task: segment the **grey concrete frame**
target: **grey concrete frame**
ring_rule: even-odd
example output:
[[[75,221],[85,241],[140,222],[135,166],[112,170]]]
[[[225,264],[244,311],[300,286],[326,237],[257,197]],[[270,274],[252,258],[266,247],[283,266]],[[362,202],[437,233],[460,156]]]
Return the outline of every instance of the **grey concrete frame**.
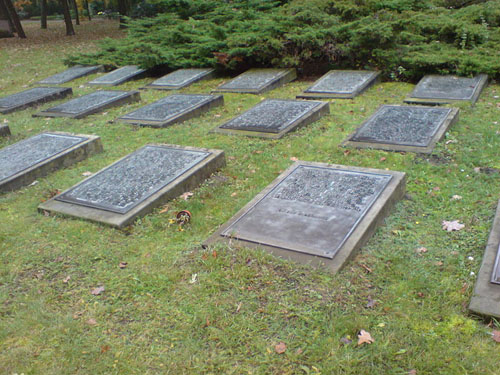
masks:
[[[166,119],[167,120],[158,121],[135,119],[131,119],[120,117],[116,120],[123,122],[136,125],[153,127],[154,128],[164,128],[177,123],[185,121],[191,118],[197,117],[215,107],[220,106],[224,104],[224,100],[223,95],[213,95],[212,97],[197,105],[187,109],[177,114]],[[196,95],[194,94],[182,94],[185,95]]]
[[[206,73],[191,79],[187,80],[187,81],[180,85],[167,85],[161,84],[163,85],[155,84],[153,82],[141,88],[142,89],[146,89],[169,90],[175,90],[183,88],[200,81],[214,78],[215,74],[215,70],[213,69],[207,69]]]
[[[480,74],[480,80],[471,98],[472,99],[457,99],[435,98],[420,98],[411,96],[416,90],[420,81],[415,88],[404,100],[405,103],[416,104],[438,105],[443,104],[449,104],[470,101],[473,106],[477,101],[484,88],[488,85],[488,75],[484,74]],[[423,78],[430,76],[431,77],[433,76],[442,77],[438,75],[428,75]]]
[[[0,136],[10,136],[11,134],[10,129],[8,125],[0,125]]]
[[[368,122],[372,119],[383,106],[382,104],[370,118],[366,120],[352,133],[341,143],[341,147],[350,147],[362,149],[363,148],[378,149],[387,151],[410,152],[429,154],[432,152],[436,145],[443,137],[448,129],[458,121],[459,117],[459,108],[451,108],[452,110],[439,127],[437,131],[431,139],[428,146],[414,146],[393,144],[389,143],[371,142],[361,142],[352,140],[358,130],[362,128]],[[396,106],[395,104],[390,106]]]
[[[202,246],[206,248],[220,242],[227,244],[237,244],[244,247],[255,249],[262,249],[283,258],[318,267],[323,267],[334,273],[338,272],[345,265],[348,260],[352,259],[359,250],[369,239],[373,234],[377,227],[381,225],[383,221],[397,201],[401,199],[405,192],[406,174],[402,172],[348,166],[313,162],[297,161],[239,211],[204,242]],[[377,199],[333,258],[329,259],[307,254],[289,250],[285,248],[278,247],[225,237],[221,235],[224,231],[243,216],[278,184],[282,181],[296,168],[301,165],[310,166],[330,167],[353,171],[389,174],[394,176]]]
[[[469,310],[474,313],[483,316],[492,316],[500,319],[500,284],[495,284],[490,282],[495,263],[496,258],[500,243],[500,200],[497,206],[495,217],[481,265],[477,278],[473,294],[469,306]]]
[[[43,177],[56,170],[72,165],[85,159],[93,154],[102,152],[103,149],[100,137],[95,135],[89,135],[75,134],[63,132],[44,132],[46,133],[84,137],[88,139],[85,141],[65,150],[22,171],[1,181],[0,182],[0,192],[12,191],[24,186],[28,185],[38,178]]]
[[[61,99],[73,94],[72,88],[60,87],[60,91],[28,102],[21,103],[17,105],[9,107],[0,107],[0,113],[5,114],[31,107],[37,106],[44,103],[52,101]],[[28,90],[23,90],[26,91]]]
[[[72,113],[58,112],[52,112],[51,109],[55,107],[46,109],[32,115],[34,117],[66,117],[76,119],[80,119],[92,114],[97,113],[105,109],[130,103],[140,101],[140,95],[138,91],[129,91],[127,96],[109,102],[105,105],[99,107],[95,107],[82,112],[76,114]],[[124,93],[126,91],[121,91]]]
[[[36,84],[57,85],[72,81],[82,77],[104,71],[104,67],[101,65],[96,65],[98,66],[93,66],[94,69],[88,71],[80,74],[76,75],[69,79],[63,80],[58,81],[57,83],[45,82],[44,81],[49,79],[53,77],[55,75],[59,74],[60,73],[55,74],[40,81],[36,82]],[[78,67],[82,67],[84,66],[80,66]]]
[[[357,96],[364,92],[371,87],[380,81],[380,72],[373,71],[371,77],[367,79],[365,83],[353,91],[349,93],[321,92],[305,92],[310,89],[314,86],[314,84],[328,75],[333,71],[346,72],[346,73],[359,72],[354,70],[331,70],[318,79],[315,83],[308,88],[302,93],[296,96],[297,99],[352,99]]]
[[[296,79],[297,76],[295,68],[289,69],[283,69],[282,73],[278,74],[277,77],[261,88],[259,89],[226,89],[222,87],[227,83],[221,85],[212,91],[212,93],[222,92],[231,93],[236,93],[261,94],[270,91],[274,89],[282,86]],[[254,71],[263,70],[265,69],[251,69],[241,74],[243,75],[249,72]]]
[[[132,224],[137,217],[141,217],[149,213],[155,208],[180,195],[199,186],[216,171],[225,166],[225,158],[224,151],[220,150],[199,148],[174,145],[162,144],[159,146],[167,146],[194,151],[203,151],[212,153],[208,157],[188,170],[173,181],[126,213],[122,214],[89,207],[81,205],[68,203],[56,200],[55,197],[39,205],[38,208],[39,212],[45,212],[55,213],[101,223],[119,228]],[[122,158],[96,173],[101,172],[122,160]],[[62,194],[84,182],[83,181],[60,194]]]
[[[239,135],[272,139],[279,139],[288,133],[317,121],[323,116],[330,113],[329,102],[318,102],[322,104],[308,112],[292,123],[284,129],[277,133],[231,129],[224,129],[220,127],[227,123],[227,122],[210,131],[212,133],[219,133],[229,135]]]
[[[135,80],[141,78],[145,76],[147,72],[147,70],[143,69],[139,69],[137,72],[131,75],[126,76],[121,79],[114,81],[106,83],[94,82],[94,80],[92,81],[87,82],[86,85],[95,86],[116,86],[131,80]],[[113,71],[106,73],[112,73]],[[122,67],[121,67],[117,69],[124,68]],[[105,76],[100,76],[103,77]]]

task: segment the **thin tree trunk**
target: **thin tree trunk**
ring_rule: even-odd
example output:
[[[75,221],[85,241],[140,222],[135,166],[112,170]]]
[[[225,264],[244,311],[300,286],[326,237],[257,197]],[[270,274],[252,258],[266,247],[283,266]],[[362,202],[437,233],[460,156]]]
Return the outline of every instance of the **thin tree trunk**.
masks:
[[[76,25],[80,25],[80,23],[78,9],[76,2],[76,0],[68,0],[72,3],[75,15],[75,21]]]
[[[87,0],[84,1],[84,6],[86,7],[88,15],[88,20],[91,21],[91,15],[89,3]]]
[[[127,0],[118,0],[118,9],[120,16],[120,28],[126,28],[125,19],[124,21],[123,16],[127,16],[128,14],[128,7]]]
[[[6,19],[9,25],[9,29],[11,33],[15,32],[15,27],[12,21],[7,8],[3,0],[0,0],[0,15],[3,15]]]
[[[68,0],[60,0],[61,5],[62,5],[64,17],[66,28],[66,35],[69,36],[75,35],[75,33],[71,19],[70,13],[69,11]]]
[[[41,14],[41,29],[47,29],[47,0],[40,0]]]
[[[26,38],[26,36],[23,29],[19,18],[11,1],[12,0],[4,0],[4,3],[8,11],[10,18],[12,21],[19,37],[22,38]]]

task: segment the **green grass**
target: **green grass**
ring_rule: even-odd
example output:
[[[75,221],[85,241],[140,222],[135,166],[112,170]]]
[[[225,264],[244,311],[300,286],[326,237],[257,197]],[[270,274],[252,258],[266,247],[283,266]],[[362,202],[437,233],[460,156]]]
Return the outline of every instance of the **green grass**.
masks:
[[[14,135],[0,141],[0,148],[47,130],[101,135],[105,152],[39,180],[38,184],[0,196],[0,374],[404,374],[413,369],[419,374],[498,374],[499,351],[484,320],[468,315],[467,306],[484,251],[500,189],[499,174],[476,173],[474,167],[500,168],[499,86],[491,83],[474,108],[460,104],[460,119],[430,157],[370,150],[346,150],[337,146],[382,103],[400,104],[413,85],[384,82],[354,100],[332,100],[330,115],[277,141],[213,134],[208,131],[267,97],[292,98],[308,86],[311,81],[297,81],[262,96],[225,94],[225,105],[202,116],[165,129],[136,128],[110,120],[168,94],[160,91],[141,91],[142,101],[81,120],[31,118],[36,108],[5,116]],[[293,162],[289,158],[403,171],[408,174],[407,194],[355,259],[336,275],[276,258],[266,253],[237,247],[200,250],[201,243]],[[152,141],[225,150],[228,166],[194,192],[190,200],[176,199],[168,204],[169,212],[157,210],[123,231],[76,219],[42,216],[36,206],[56,189],[63,190],[82,180],[84,171],[95,172],[119,158]],[[62,25],[50,24],[48,33],[61,29],[61,42],[42,43],[36,24],[26,29],[34,41],[0,40],[0,90],[2,96],[22,90],[24,86],[63,69],[64,53],[95,48],[88,36],[99,27],[99,38],[108,32],[116,36],[116,23],[83,23],[77,39],[62,37]],[[182,208],[193,212],[193,222],[182,231],[168,221]],[[182,93],[208,92],[227,78],[220,78],[193,85]],[[449,233],[441,230],[441,220],[459,220],[467,226],[462,231]],[[375,343],[357,347],[355,337],[360,328],[372,333]],[[71,82],[76,96],[94,91],[81,86],[93,76]],[[150,78],[121,85],[118,89],[135,89],[147,84]],[[277,354],[273,347],[282,340],[288,346],[285,354]],[[102,285],[107,290],[100,296],[91,295],[91,289]],[[354,342],[348,346],[339,341],[348,335]],[[416,248],[426,246],[429,252],[417,255]],[[365,307],[371,298],[377,302],[373,308]],[[118,267],[120,261],[129,263],[125,270]],[[464,197],[452,202],[454,193]],[[189,283],[195,273],[198,281]]]

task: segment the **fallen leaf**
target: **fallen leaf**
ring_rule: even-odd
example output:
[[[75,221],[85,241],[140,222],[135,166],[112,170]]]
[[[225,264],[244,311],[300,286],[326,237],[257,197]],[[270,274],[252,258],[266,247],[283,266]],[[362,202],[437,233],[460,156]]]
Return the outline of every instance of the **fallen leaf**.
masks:
[[[290,160],[295,162],[299,160],[297,157],[290,157]]]
[[[299,355],[303,353],[303,350],[300,348],[299,348],[296,350],[296,354]]]
[[[83,314],[83,312],[79,311],[75,312],[73,315],[73,319],[75,319],[75,320],[80,318]]]
[[[476,167],[472,170],[474,170],[474,172],[478,173],[482,170],[481,169],[480,167]]]
[[[346,150],[343,152],[344,156],[348,156],[351,152],[350,150]]]
[[[234,192],[231,194],[231,197],[235,197],[237,194],[238,193]]]
[[[101,347],[101,353],[105,353],[110,350],[110,346],[109,345],[105,345]]]
[[[92,295],[96,295],[96,296],[101,294],[101,293],[105,291],[105,288],[102,286],[94,288],[91,292]]]
[[[91,176],[93,173],[89,171],[85,171],[87,172],[83,172],[82,175],[83,176],[88,177],[86,176]]]
[[[374,342],[375,340],[372,338],[370,333],[364,330],[360,330],[360,331],[357,336],[358,336],[358,342],[357,344],[358,346],[363,344],[364,343],[370,344]]]
[[[287,348],[285,343],[283,342],[281,342],[276,345],[275,344],[275,349],[276,353],[281,354],[285,353],[285,352]]]
[[[366,308],[373,308],[375,306],[377,302],[373,299],[370,297],[368,297],[368,303],[366,304]]]
[[[444,221],[446,220],[442,221],[442,226],[443,230],[445,230],[449,232],[454,231],[458,231],[464,228],[466,226],[463,224],[459,223],[459,221],[458,220],[450,221]]]
[[[119,264],[119,268],[122,269],[126,268],[128,264],[127,262],[120,262]]]
[[[186,192],[184,193],[180,196],[180,197],[185,200],[187,200],[194,195],[193,194],[192,192]]]
[[[196,273],[192,275],[190,282],[190,284],[192,284],[196,283],[198,277],[197,273]]]
[[[382,162],[386,160],[386,157],[381,157],[380,160]]]
[[[436,266],[442,266],[444,263],[442,261],[438,261],[434,263]]]
[[[500,343],[500,331],[496,330],[495,329],[492,333],[492,338],[495,342]]]
[[[238,312],[240,311],[242,306],[242,302],[241,302],[237,305],[236,312],[236,313],[240,313]]]
[[[408,371],[408,375],[417,375],[417,371],[414,369]]]
[[[68,283],[71,278],[71,276],[67,276],[67,277],[63,279],[63,283]]]
[[[169,211],[169,205],[165,205],[160,211],[159,213],[161,214],[165,213]]]
[[[86,324],[91,325],[96,325],[97,323],[95,319],[91,318],[87,320],[86,323]]]
[[[451,199],[452,200],[461,200],[462,198],[462,196],[458,195],[453,195]]]
[[[422,254],[428,252],[428,249],[424,247],[419,247],[421,248],[416,249],[416,251],[418,254]]]

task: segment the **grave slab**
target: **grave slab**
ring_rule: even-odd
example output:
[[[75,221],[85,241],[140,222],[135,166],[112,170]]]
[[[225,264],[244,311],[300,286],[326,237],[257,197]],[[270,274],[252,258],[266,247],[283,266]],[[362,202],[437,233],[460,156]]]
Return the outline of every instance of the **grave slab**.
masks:
[[[330,98],[351,99],[362,93],[377,82],[381,72],[371,71],[337,70],[332,70],[323,76],[301,94],[296,97],[299,99],[326,99]]]
[[[0,127],[0,136],[10,136],[11,134],[10,129],[8,125],[5,125],[1,124]]]
[[[181,122],[191,118],[199,116],[214,107],[223,105],[223,95],[180,94],[174,94],[166,97],[123,116],[117,119],[123,122],[144,126],[149,126],[157,128],[161,128],[169,126],[175,123]]]
[[[138,91],[101,90],[73,99],[54,107],[44,110],[33,115],[33,117],[66,117],[79,119],[111,107],[120,106],[128,103],[135,102],[140,100],[140,95]]]
[[[174,145],[151,144],[145,146],[121,159],[66,191],[39,206],[39,210],[81,218],[102,223],[116,227],[121,227],[131,224],[138,217],[143,216],[150,212],[156,207],[198,186],[213,173],[225,165],[224,152],[220,150],[193,148]]]
[[[44,79],[36,83],[39,84],[58,85],[92,74],[103,71],[103,65],[95,66],[81,66],[77,65],[66,70]]]
[[[145,69],[141,69],[134,65],[128,65],[112,71],[87,83],[89,85],[112,86],[116,86],[133,79],[137,79],[141,77],[146,71]]]
[[[180,69],[170,73],[164,76],[145,86],[145,88],[164,90],[174,90],[183,88],[188,86],[194,83],[199,81],[208,79],[213,78],[215,70],[213,69],[193,68],[188,69]]]
[[[283,173],[218,230],[204,243],[205,247],[220,241],[252,248],[260,248],[282,257],[304,263],[323,266],[336,273],[371,236],[395,203],[403,196],[405,189],[405,173],[356,167],[299,161]]]
[[[398,151],[424,153],[431,153],[438,141],[442,138],[449,127],[458,121],[459,109],[452,108],[415,106],[383,105],[353,133],[341,145],[350,147],[380,149],[390,151]]]
[[[279,139],[289,132],[309,124],[318,120],[324,115],[329,113],[329,102],[275,99],[266,99],[247,111],[213,130],[214,132],[226,134],[252,136],[264,138]]]
[[[497,206],[496,214],[493,223],[480,269],[477,278],[473,294],[469,306],[469,310],[476,314],[484,316],[492,316],[496,318],[500,318],[500,286],[499,282],[500,268],[500,200]]]
[[[242,93],[259,94],[269,91],[282,86],[289,82],[293,81],[296,77],[296,69],[250,69],[230,81],[223,84],[213,91],[214,92]]]
[[[404,101],[408,103],[419,104],[434,104],[434,105],[468,101],[475,105],[482,91],[486,87],[489,77],[485,74],[480,74],[473,78],[469,78],[453,76],[428,75],[422,78],[412,92]]]
[[[83,135],[59,132],[46,132],[21,141],[1,149],[0,150],[0,192],[12,191],[21,187],[28,185],[36,179],[47,175],[51,172],[71,165],[85,159],[91,155],[102,151],[102,145],[99,137],[92,135]]]
[[[72,95],[72,89],[63,87],[36,87],[24,91],[0,98],[0,113],[5,114],[24,109],[30,107],[37,106],[44,103],[64,98],[67,96]]]

